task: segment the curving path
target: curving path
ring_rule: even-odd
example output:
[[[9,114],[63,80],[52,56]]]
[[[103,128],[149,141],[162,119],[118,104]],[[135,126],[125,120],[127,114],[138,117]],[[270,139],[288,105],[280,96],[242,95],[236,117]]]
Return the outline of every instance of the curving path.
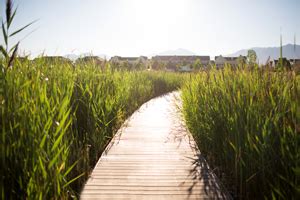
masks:
[[[217,178],[210,170],[206,162],[201,156],[197,148],[193,139],[188,132],[182,122],[181,116],[175,103],[180,103],[179,92],[174,92],[167,95],[153,99],[146,103],[128,119],[123,128],[121,128],[104,152],[94,169],[81,194],[81,199],[173,199],[201,199],[206,198],[215,199],[222,198],[231,199],[221,188]]]

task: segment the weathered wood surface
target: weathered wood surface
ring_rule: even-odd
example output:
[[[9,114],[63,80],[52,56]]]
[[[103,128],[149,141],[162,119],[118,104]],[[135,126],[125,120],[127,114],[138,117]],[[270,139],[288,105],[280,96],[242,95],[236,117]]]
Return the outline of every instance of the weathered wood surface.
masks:
[[[99,160],[84,188],[81,194],[81,199],[202,199],[206,198],[215,199],[222,198],[229,199],[229,197],[221,188],[217,178],[211,171],[199,152],[194,141],[183,124],[175,102],[180,102],[178,93],[172,93],[162,97],[156,98],[143,105],[126,123],[125,127],[121,128]]]

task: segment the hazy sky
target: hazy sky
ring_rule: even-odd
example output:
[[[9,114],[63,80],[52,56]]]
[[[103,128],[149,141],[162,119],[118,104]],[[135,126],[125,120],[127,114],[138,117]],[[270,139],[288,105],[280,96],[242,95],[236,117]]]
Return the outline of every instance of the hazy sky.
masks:
[[[21,48],[34,55],[44,52],[49,55],[62,55],[72,53],[76,54],[90,52],[98,54],[130,56],[149,55],[170,49],[184,48],[201,55],[211,55],[228,54],[244,48],[279,45],[280,30],[282,26],[283,44],[292,43],[295,32],[300,42],[300,0],[16,0],[14,4],[19,6],[14,26],[19,27],[38,18],[37,22],[17,38],[20,39],[30,32],[35,31],[21,41]],[[1,16],[3,16],[3,10],[6,0],[1,0]]]

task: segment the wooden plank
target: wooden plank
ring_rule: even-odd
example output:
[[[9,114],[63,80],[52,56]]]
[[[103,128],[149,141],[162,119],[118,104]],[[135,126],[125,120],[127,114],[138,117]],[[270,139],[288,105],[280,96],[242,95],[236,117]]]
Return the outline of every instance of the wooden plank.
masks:
[[[101,190],[97,189],[93,190],[87,190],[89,195],[99,195],[108,194],[115,195],[119,194],[128,195],[170,195],[183,195],[181,194],[188,195],[192,193],[187,189],[188,190],[178,190],[178,187],[173,188],[170,190],[160,190],[156,189],[152,190],[147,190],[146,188],[138,189],[132,188],[134,189],[124,188],[115,188],[115,186],[113,190],[112,188],[105,190]],[[199,189],[192,191],[193,195],[206,195],[209,193]]]
[[[129,200],[127,199],[134,200],[178,200],[176,199],[181,200],[187,199],[189,200],[208,199],[220,199],[220,197],[205,195],[208,197],[206,197],[203,195],[193,195],[195,194],[189,195],[182,194],[178,195],[163,195],[159,194],[153,195],[137,194],[133,195],[127,194],[126,195],[122,194],[106,194],[88,195],[84,194],[81,198],[83,199],[92,200],[103,200],[120,199],[125,200],[123,199]]]
[[[230,197],[222,187],[218,180],[212,172],[198,150],[194,141],[184,125],[176,109],[175,101],[178,97],[178,93],[173,93],[152,100],[145,104],[127,121],[110,143],[98,162],[84,188],[81,194],[81,199],[185,199],[201,199],[210,198],[217,199],[219,198],[230,199]]]
[[[156,184],[156,186],[163,185],[167,186],[168,184],[169,186],[176,185],[206,185],[210,184],[210,187],[217,187],[219,186],[215,184],[216,179],[211,179],[206,178],[199,180],[194,180],[182,178],[179,177],[175,179],[171,179],[170,177],[156,177],[149,179],[151,178],[131,177],[130,178],[124,177],[94,177],[93,180],[86,184],[86,186],[97,185],[101,185],[105,184],[112,185],[127,185],[128,182],[128,185],[151,185]]]

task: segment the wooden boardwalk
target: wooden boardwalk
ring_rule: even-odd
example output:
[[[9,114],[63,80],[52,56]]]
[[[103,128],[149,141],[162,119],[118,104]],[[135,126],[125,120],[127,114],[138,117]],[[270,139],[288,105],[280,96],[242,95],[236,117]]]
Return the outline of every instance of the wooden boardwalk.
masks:
[[[179,102],[178,97],[178,93],[172,93],[162,97],[156,98],[143,105],[126,123],[126,125],[121,129],[111,142],[99,160],[84,188],[81,194],[81,199],[170,199],[205,199],[203,198],[217,199],[221,198],[230,199],[221,188],[219,183],[214,174],[210,172],[209,167],[199,153],[192,138],[187,132],[185,127],[182,123],[181,117],[176,108],[175,102]]]

